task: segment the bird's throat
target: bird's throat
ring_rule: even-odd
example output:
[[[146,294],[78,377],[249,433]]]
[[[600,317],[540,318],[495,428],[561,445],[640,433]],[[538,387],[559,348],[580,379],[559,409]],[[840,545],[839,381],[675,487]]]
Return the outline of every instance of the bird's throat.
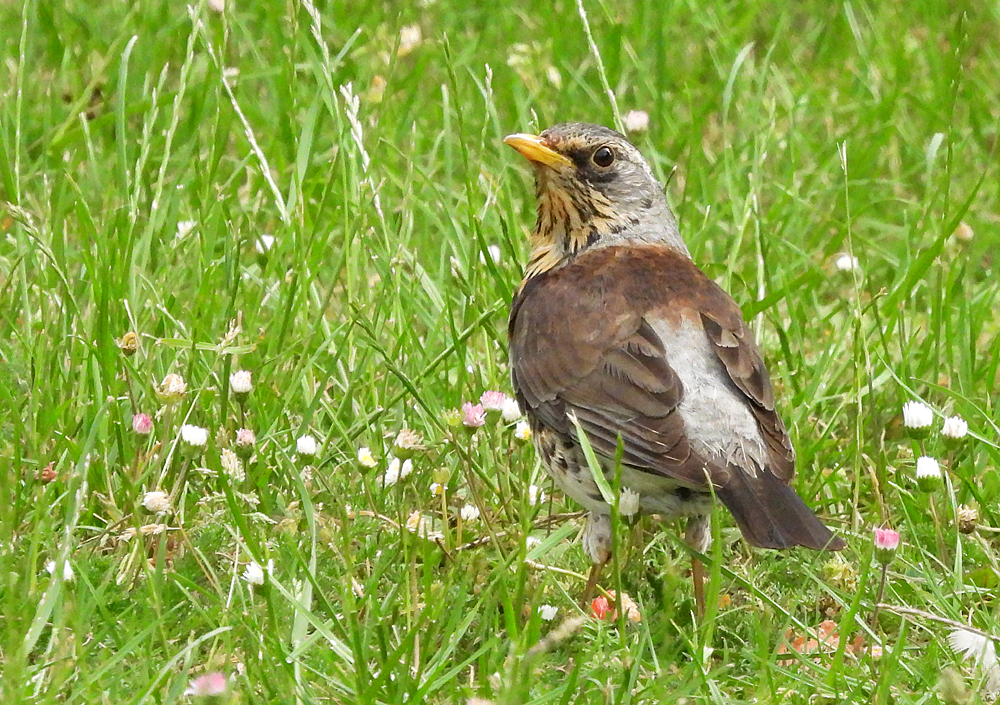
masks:
[[[540,187],[537,191],[538,215],[535,228],[530,237],[531,254],[525,274],[526,278],[548,271],[564,263],[597,242],[609,226],[609,220],[604,211],[610,208],[610,204],[597,203],[591,198],[582,198],[560,188]]]

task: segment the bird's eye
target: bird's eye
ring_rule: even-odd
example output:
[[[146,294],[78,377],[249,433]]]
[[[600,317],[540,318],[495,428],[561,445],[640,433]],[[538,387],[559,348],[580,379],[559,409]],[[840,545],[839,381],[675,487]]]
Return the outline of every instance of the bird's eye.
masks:
[[[592,160],[598,167],[606,168],[612,165],[615,160],[615,155],[611,148],[607,146],[601,146],[593,153]]]

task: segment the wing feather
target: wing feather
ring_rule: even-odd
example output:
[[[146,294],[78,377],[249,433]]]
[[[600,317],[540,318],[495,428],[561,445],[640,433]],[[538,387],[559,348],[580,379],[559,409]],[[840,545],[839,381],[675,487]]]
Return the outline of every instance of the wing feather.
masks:
[[[729,479],[730,469],[712,464],[693,452],[679,408],[686,390],[670,362],[669,341],[661,338],[650,321],[656,320],[660,330],[686,322],[702,326],[715,354],[759,424],[774,476],[787,483],[794,473],[794,455],[785,428],[775,411],[773,393],[762,358],[735,302],[685,257],[664,248],[602,248],[585,253],[572,264],[531,278],[518,294],[512,307],[509,329],[513,384],[523,407],[532,411],[536,421],[563,433],[572,433],[566,413],[575,412],[598,454],[613,458],[621,436],[625,463],[637,469],[667,477],[693,487],[706,487],[706,465],[714,483],[721,486]]]

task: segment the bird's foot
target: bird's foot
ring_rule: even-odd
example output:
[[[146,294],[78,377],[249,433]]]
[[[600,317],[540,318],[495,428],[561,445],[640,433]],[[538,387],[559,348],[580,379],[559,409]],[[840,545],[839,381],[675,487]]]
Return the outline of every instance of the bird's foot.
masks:
[[[592,567],[583,593],[582,604],[585,610],[589,609],[591,600],[592,600],[596,591],[597,585],[604,567],[605,563],[595,563]]]

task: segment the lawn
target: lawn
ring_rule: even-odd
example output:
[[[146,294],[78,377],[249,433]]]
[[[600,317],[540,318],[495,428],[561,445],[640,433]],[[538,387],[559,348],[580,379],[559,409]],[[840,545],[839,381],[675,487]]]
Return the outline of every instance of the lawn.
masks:
[[[213,699],[193,692],[223,685],[225,703],[835,703],[971,703],[995,701],[1000,674],[988,635],[1000,635],[996,596],[1000,575],[1000,456],[994,411],[1000,342],[998,321],[1000,10],[996,4],[819,2],[521,3],[516,7],[437,0],[404,3],[83,1],[0,0],[0,700],[4,703],[187,703]],[[705,618],[697,620],[681,526],[648,518],[615,527],[618,552],[601,585],[632,597],[636,610],[598,618],[581,600],[589,562],[578,544],[580,508],[551,485],[510,405],[470,427],[461,407],[491,390],[510,394],[505,327],[511,296],[522,275],[535,208],[530,169],[501,139],[570,119],[618,126],[628,111],[645,111],[649,126],[629,133],[665,186],[695,261],[735,297],[756,334],[799,459],[795,489],[849,544],[839,555],[750,549],[724,509],[715,512]],[[902,422],[905,402],[926,403],[930,432],[918,439]],[[902,534],[884,569],[872,537],[883,526]],[[916,483],[919,458],[934,458],[943,477]],[[969,425],[964,439],[945,438],[943,420],[958,416]],[[948,643],[985,655],[982,669]]]

